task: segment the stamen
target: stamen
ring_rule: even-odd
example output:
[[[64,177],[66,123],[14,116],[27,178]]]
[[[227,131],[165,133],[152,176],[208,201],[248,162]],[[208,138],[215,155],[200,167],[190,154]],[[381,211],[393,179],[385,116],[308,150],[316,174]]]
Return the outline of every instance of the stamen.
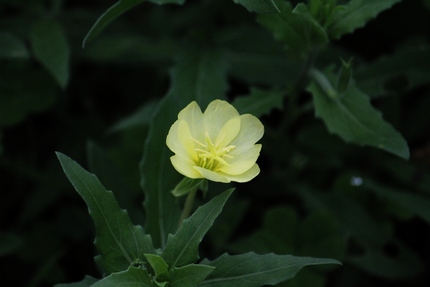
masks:
[[[220,137],[220,139],[214,144],[211,139],[208,132],[206,130],[205,135],[205,144],[193,138],[190,138],[196,143],[197,147],[193,150],[197,152],[197,154],[200,160],[196,164],[204,168],[214,171],[219,171],[222,167],[231,165],[224,159],[230,159],[234,157],[227,153],[237,147],[233,145],[225,147],[221,147],[219,146],[225,137],[224,135]]]

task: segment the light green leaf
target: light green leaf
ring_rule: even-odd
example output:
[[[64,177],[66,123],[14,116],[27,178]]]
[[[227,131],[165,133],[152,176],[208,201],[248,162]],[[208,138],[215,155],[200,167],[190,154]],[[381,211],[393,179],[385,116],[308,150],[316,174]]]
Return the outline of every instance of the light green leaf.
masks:
[[[101,33],[105,29],[108,24],[127,11],[146,0],[120,0],[113,5],[102,14],[91,28],[85,37],[82,44],[83,49],[85,47],[86,43]]]
[[[204,50],[199,48],[187,47],[180,57],[177,65],[172,72],[172,86],[169,92],[160,103],[155,111],[145,145],[143,158],[141,164],[141,184],[145,194],[146,225],[144,230],[152,235],[156,247],[164,247],[169,233],[175,233],[180,215],[180,211],[176,199],[171,192],[182,177],[179,173],[175,171],[170,161],[171,154],[166,145],[166,137],[171,126],[177,118],[178,112],[195,99],[200,105],[204,109],[211,100],[224,98],[227,85],[226,78],[227,65],[224,53],[218,50]]]
[[[273,0],[233,0],[235,3],[240,4],[246,8],[249,12],[262,13],[262,14],[275,13],[279,13],[280,11],[276,5]]]
[[[267,254],[261,255],[254,253],[245,253],[247,254],[233,256],[226,254],[223,255],[213,261],[203,260],[202,264],[214,266],[215,270],[201,283],[197,286],[220,287],[259,287],[265,285],[274,285],[294,277],[299,270],[306,266],[326,264],[340,264],[337,260],[331,259],[325,259],[305,257],[297,257],[290,255],[285,255]]]
[[[70,52],[66,37],[62,28],[57,22],[42,21],[35,24],[31,32],[30,39],[32,48],[35,56],[51,74],[62,88],[65,88],[69,79],[69,64]]]
[[[11,33],[5,32],[0,32],[0,59],[4,58],[7,59],[27,59],[29,56],[27,49],[23,41]]]
[[[143,269],[139,267],[134,267],[130,266],[127,270],[116,273],[114,273],[90,286],[93,287],[116,287],[120,286],[133,287],[152,287],[151,281],[152,281],[151,277],[146,269]]]
[[[368,96],[363,93],[353,82],[347,91],[345,91],[341,98],[332,86],[334,76],[328,73],[327,77],[321,72],[317,72],[318,77],[314,77],[314,81],[307,87],[308,91],[312,93],[315,106],[315,114],[324,121],[329,131],[338,135],[347,142],[351,142],[360,145],[368,145],[383,149],[405,159],[409,158],[409,149],[406,142],[401,135],[388,123],[383,118],[381,113],[374,108],[371,104]]]
[[[236,98],[232,105],[241,113],[239,114],[249,113],[257,117],[268,114],[275,108],[282,109],[283,105],[284,91],[278,90],[264,90],[257,88],[251,88],[251,93],[247,96],[243,96]]]
[[[216,196],[210,201],[204,205],[199,207],[188,219],[184,220],[175,235],[169,234],[167,244],[161,256],[166,261],[170,268],[181,267],[196,262],[199,258],[198,247],[201,241],[212,225],[215,220],[220,213],[227,200],[233,191],[233,189],[229,189],[220,195]]]
[[[257,15],[257,21],[273,33],[275,39],[282,41],[286,44],[286,47],[297,51],[298,52],[303,53],[314,48],[328,43],[328,38],[325,31],[312,16],[305,5],[303,3],[299,3],[293,11],[292,7],[290,3],[282,0],[275,0],[276,5],[280,8],[281,13],[273,15]]]
[[[85,277],[82,281],[73,283],[57,284],[53,286],[55,287],[89,287],[96,283],[99,279],[94,278],[90,276],[85,276]]]
[[[165,262],[161,256],[154,254],[145,254],[145,257],[155,273],[155,278],[156,278],[158,282],[160,279],[164,279],[164,281],[168,282],[169,277],[168,270],[169,272],[169,267],[166,262]]]
[[[214,271],[215,267],[211,266],[204,265],[198,264],[192,264],[181,267],[177,267],[173,268],[170,280],[170,287],[193,287],[198,285],[202,281],[211,273]]]
[[[109,273],[126,270],[129,265],[134,264],[138,264],[144,260],[144,253],[155,253],[150,236],[144,234],[143,229],[139,226],[133,226],[125,210],[121,210],[111,191],[106,190],[95,175],[89,173],[73,160],[61,153],[56,153],[66,175],[76,190],[85,201],[96,228],[96,235],[95,244],[101,255],[98,259],[98,263]]]
[[[380,0],[376,1],[362,0],[352,0],[347,4],[345,5],[345,9],[338,10],[334,16],[330,26],[328,28],[328,33],[329,37],[335,39],[339,39],[342,35],[353,32],[356,28],[364,27],[366,23],[377,16],[381,12],[391,7],[402,0]]]

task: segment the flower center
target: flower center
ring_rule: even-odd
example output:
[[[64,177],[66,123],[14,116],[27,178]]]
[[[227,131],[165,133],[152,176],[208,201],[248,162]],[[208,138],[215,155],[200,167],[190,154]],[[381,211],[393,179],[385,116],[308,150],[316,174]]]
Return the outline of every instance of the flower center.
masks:
[[[224,137],[222,137],[218,142],[214,143],[211,140],[208,132],[205,132],[205,144],[193,138],[192,139],[198,146],[194,149],[197,153],[198,157],[198,161],[197,165],[203,168],[208,169],[214,171],[218,171],[225,166],[229,166],[225,159],[226,158],[234,158],[228,153],[232,150],[237,146],[232,145],[225,147],[220,146],[220,142],[222,142]]]

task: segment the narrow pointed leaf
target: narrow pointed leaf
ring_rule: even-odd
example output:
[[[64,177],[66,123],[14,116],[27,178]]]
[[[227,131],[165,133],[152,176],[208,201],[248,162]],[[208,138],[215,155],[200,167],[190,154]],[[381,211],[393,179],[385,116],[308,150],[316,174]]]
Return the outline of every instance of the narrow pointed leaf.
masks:
[[[31,31],[30,40],[33,51],[36,58],[51,74],[62,88],[65,88],[69,79],[69,61],[70,53],[68,44],[63,29],[58,23],[49,21],[43,21],[36,24]]]
[[[198,264],[192,264],[181,267],[177,267],[173,268],[170,280],[170,287],[191,287],[196,286],[202,281],[211,273],[214,271],[215,267],[211,266],[204,265]]]
[[[352,32],[356,29],[365,26],[367,22],[374,18],[381,12],[391,7],[402,0],[380,0],[376,1],[362,0],[351,0],[346,6],[345,4],[345,9],[339,9],[334,16],[332,23],[328,29],[329,38],[338,39],[343,35]]]
[[[275,13],[279,13],[280,11],[276,5],[273,0],[233,0],[235,3],[240,4],[246,8],[249,12],[262,13],[262,14]]]
[[[152,287],[151,281],[152,281],[151,277],[146,269],[135,267],[130,267],[126,270],[118,273],[113,273],[109,276],[90,286],[93,287],[116,287],[120,286],[135,287]]]
[[[216,196],[210,201],[197,209],[193,215],[183,222],[175,235],[169,235],[166,247],[161,255],[166,262],[171,267],[169,268],[179,267],[196,262],[199,258],[198,247],[201,241],[212,225],[214,221],[220,213],[225,203],[233,191],[233,189],[229,189],[220,195]]]
[[[160,103],[154,113],[145,145],[143,158],[141,164],[141,184],[145,194],[146,225],[145,230],[151,235],[157,248],[165,246],[168,234],[176,232],[180,211],[176,198],[170,193],[180,181],[182,177],[173,167],[170,161],[171,154],[166,145],[166,138],[169,129],[176,119],[178,112],[192,101],[195,100],[204,108],[211,100],[224,98],[227,86],[226,77],[227,68],[225,54],[218,50],[205,50],[198,48],[188,47],[180,56],[177,65],[172,72],[172,88]]]
[[[108,24],[127,11],[146,0],[120,0],[113,5],[102,14],[98,19],[84,38],[82,46],[85,47],[86,43],[101,33],[105,29]]]
[[[313,94],[315,109],[315,114],[324,121],[329,131],[338,135],[347,142],[351,142],[360,145],[370,145],[387,151],[405,159],[409,158],[409,149],[407,144],[403,137],[388,123],[383,119],[382,114],[371,105],[369,97],[364,93],[353,83],[341,97],[336,97],[337,93],[333,89],[333,94],[328,94],[321,85],[314,80],[307,89]],[[329,80],[327,83],[333,82]],[[331,79],[331,75],[328,75]]]
[[[126,211],[121,210],[112,192],[105,189],[95,175],[89,173],[73,160],[61,153],[56,153],[66,175],[76,190],[85,201],[96,228],[96,233],[95,244],[101,255],[97,262],[109,273],[126,270],[130,264],[141,262],[144,258],[144,253],[155,253],[151,237],[144,234],[143,229],[139,226],[133,226]]]
[[[331,259],[325,259],[305,257],[297,257],[290,255],[285,255],[267,254],[261,255],[254,253],[245,253],[247,254],[233,256],[226,254],[223,255],[213,261],[203,260],[202,264],[214,266],[215,270],[202,282],[197,286],[214,287],[259,287],[265,285],[274,285],[294,277],[299,270],[306,266],[326,264],[340,264],[337,260]]]

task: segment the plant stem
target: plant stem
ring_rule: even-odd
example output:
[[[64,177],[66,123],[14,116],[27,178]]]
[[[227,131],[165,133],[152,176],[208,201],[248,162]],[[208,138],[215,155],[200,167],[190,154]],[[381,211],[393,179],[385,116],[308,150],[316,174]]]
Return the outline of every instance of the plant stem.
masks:
[[[181,215],[180,220],[178,226],[179,227],[181,226],[183,221],[188,218],[191,212],[195,196],[198,190],[198,188],[195,189],[188,193],[185,203],[183,211]]]

